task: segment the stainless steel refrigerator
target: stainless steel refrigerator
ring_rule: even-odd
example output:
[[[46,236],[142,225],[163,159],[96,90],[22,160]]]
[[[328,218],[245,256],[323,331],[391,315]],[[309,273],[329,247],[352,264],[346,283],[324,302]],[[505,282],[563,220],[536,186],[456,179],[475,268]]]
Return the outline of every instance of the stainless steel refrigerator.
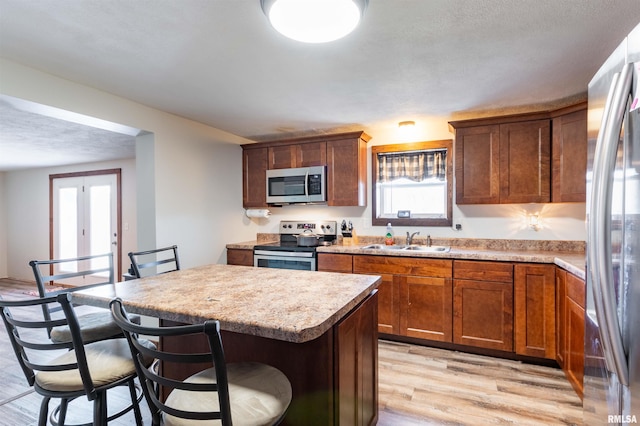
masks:
[[[590,82],[588,90],[588,140],[589,148],[587,178],[587,299],[585,321],[584,419],[585,425],[627,424],[640,422],[640,81],[640,25],[638,25],[610,56]]]

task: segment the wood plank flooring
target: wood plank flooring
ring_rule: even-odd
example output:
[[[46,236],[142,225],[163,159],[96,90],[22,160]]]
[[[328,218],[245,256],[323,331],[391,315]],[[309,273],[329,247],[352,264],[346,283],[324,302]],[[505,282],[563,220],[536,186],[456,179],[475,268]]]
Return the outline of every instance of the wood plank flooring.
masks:
[[[561,370],[518,362],[427,347],[381,340],[379,346],[379,426],[472,425],[510,424],[515,425],[582,425],[582,403],[569,384]],[[41,397],[32,391],[18,367],[3,324],[0,324],[0,360],[2,367],[0,374],[0,426],[36,425]],[[35,284],[5,279],[0,281],[0,295],[6,299],[28,297],[24,292],[35,289]],[[91,419],[91,406],[87,401],[77,400],[69,410],[70,422],[81,419]],[[128,401],[127,389],[118,389],[109,393],[109,407],[120,406]],[[134,424],[134,414],[130,413],[109,425],[126,426]],[[142,407],[145,425],[151,424],[149,410],[143,400]]]

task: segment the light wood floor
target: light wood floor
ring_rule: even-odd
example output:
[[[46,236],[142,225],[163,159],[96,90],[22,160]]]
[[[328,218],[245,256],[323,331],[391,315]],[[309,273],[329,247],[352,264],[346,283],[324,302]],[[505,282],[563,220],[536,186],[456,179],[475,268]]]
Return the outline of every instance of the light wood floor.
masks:
[[[414,345],[380,340],[379,346],[379,426],[453,425],[582,425],[582,403],[569,384],[561,370],[487,357]],[[0,361],[2,365],[0,376],[0,425],[36,425],[41,398],[30,389],[17,364],[14,353],[9,344],[4,325],[0,323]],[[6,299],[28,297],[24,292],[35,288],[35,284],[0,279],[0,295]],[[78,400],[70,408],[68,420],[90,419],[91,407],[86,401]],[[129,397],[126,389],[109,392],[109,407],[126,403]],[[109,425],[124,426],[135,424],[131,413]],[[143,401],[142,407],[145,424],[150,424],[150,414]]]

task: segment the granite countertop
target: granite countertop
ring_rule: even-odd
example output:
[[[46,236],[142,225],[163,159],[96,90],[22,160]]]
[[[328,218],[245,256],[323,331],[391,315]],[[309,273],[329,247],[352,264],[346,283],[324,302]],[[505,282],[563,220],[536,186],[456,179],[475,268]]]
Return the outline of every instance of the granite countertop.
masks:
[[[447,245],[451,247],[450,252],[389,251],[385,250],[363,249],[366,245],[384,242],[378,237],[360,237],[357,245],[345,245],[339,244],[317,248],[318,253],[336,253],[377,255],[411,257],[499,261],[555,264],[580,278],[585,279],[586,259],[584,249],[584,242],[574,241],[542,241],[520,240],[482,240],[460,239],[433,239],[433,245]],[[227,249],[253,249],[254,245],[268,241],[273,241],[274,237],[269,234],[258,234],[258,240],[231,244],[226,245]],[[425,244],[424,238],[416,238],[416,244]],[[402,239],[398,238],[396,244],[403,244]]]
[[[317,253],[334,253],[380,255],[391,256],[450,259],[498,261],[556,264],[584,280],[585,274],[585,257],[584,253],[575,252],[511,250],[500,250],[480,248],[457,248],[453,247],[447,252],[388,251],[386,250],[364,249],[362,244],[350,246],[337,245],[317,248]]]
[[[185,323],[200,323],[212,318],[219,320],[223,330],[298,343],[309,341],[321,336],[370,294],[379,285],[380,277],[373,276],[263,268],[214,264],[113,284],[108,284],[72,293],[76,302],[105,308],[113,297],[120,297],[129,312]]]

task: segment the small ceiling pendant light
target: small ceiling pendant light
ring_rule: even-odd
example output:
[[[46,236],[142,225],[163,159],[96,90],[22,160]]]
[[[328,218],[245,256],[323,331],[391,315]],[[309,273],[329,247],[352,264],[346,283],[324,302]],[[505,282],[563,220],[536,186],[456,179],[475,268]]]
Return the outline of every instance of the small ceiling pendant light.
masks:
[[[398,126],[401,128],[406,128],[415,126],[415,122],[413,121],[402,121],[398,123]]]
[[[368,0],[260,0],[263,11],[268,18],[272,26],[279,32],[289,38],[306,43],[323,43],[333,41],[345,36],[354,30],[358,24],[368,3]]]

